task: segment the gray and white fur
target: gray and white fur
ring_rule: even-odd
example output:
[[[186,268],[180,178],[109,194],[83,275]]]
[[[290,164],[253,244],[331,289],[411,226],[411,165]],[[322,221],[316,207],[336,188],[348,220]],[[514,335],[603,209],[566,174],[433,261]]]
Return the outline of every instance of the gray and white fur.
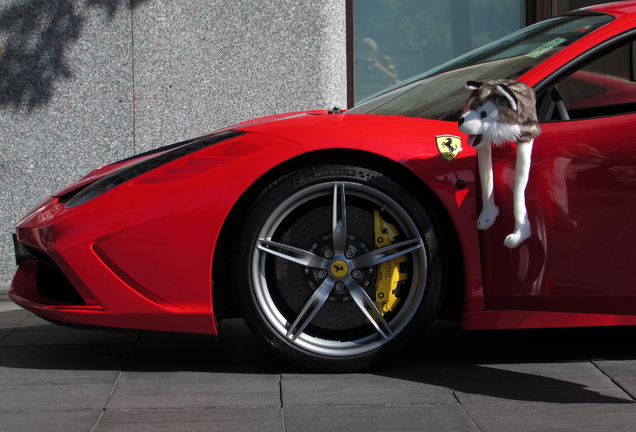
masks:
[[[468,144],[477,149],[477,154],[481,180],[483,209],[478,218],[477,224],[479,229],[485,230],[491,227],[499,213],[499,209],[495,204],[492,165],[492,146],[499,146],[514,141],[517,145],[517,155],[515,171],[515,181],[513,194],[514,206],[515,231],[506,237],[504,244],[512,249],[531,236],[531,229],[525,202],[525,191],[529,175],[533,141],[540,134],[541,130],[536,113],[536,97],[533,89],[524,83],[512,80],[492,80],[483,83],[469,82],[465,86],[471,92],[466,110],[459,121],[459,130],[469,135]]]

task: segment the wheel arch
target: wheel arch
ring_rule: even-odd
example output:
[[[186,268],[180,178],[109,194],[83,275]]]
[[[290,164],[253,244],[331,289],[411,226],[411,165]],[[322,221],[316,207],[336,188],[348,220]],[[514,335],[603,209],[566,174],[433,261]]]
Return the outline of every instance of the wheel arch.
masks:
[[[212,296],[214,317],[218,326],[224,318],[231,318],[240,316],[233,294],[230,266],[232,258],[227,252],[232,249],[232,244],[242,216],[258,197],[263,190],[291,171],[312,164],[316,165],[325,164],[337,165],[346,161],[355,161],[355,164],[386,174],[391,173],[408,191],[430,209],[445,246],[444,254],[447,262],[450,256],[461,257],[461,265],[455,262],[453,267],[464,269],[463,257],[457,232],[445,207],[429,185],[405,166],[391,159],[376,154],[363,151],[346,149],[330,149],[305,153],[276,166],[265,173],[247,189],[235,203],[226,218],[216,242],[214,250],[212,274]],[[437,316],[442,319],[459,320],[464,292],[464,282],[463,271],[448,272],[449,263],[445,262],[445,284],[447,288]]]

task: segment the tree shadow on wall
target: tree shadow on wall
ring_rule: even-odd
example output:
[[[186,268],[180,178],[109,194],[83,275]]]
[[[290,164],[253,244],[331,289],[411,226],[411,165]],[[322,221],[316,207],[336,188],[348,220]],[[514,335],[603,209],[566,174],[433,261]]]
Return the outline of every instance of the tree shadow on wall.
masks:
[[[47,104],[53,96],[56,81],[73,78],[73,70],[66,57],[67,51],[73,43],[79,40],[87,19],[86,12],[92,8],[96,8],[105,14],[107,20],[112,20],[119,10],[126,7],[131,10],[150,0],[19,0],[0,10],[0,37],[3,47],[3,55],[0,61],[0,109],[12,108],[32,110]]]

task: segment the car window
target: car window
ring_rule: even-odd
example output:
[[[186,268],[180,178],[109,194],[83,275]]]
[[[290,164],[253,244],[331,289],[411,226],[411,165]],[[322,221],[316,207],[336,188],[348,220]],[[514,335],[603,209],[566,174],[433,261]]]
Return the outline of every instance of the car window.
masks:
[[[636,82],[634,70],[634,58],[635,44],[633,40],[615,49],[583,67],[556,84],[555,89],[562,103],[568,118],[563,118],[564,114],[559,115],[553,114],[549,119],[554,120],[582,119],[621,114],[629,112],[636,112]]]
[[[611,21],[612,17],[607,15],[591,14],[565,16],[543,21],[514,33],[507,37],[466,54],[446,64],[401,83],[400,85],[374,97],[349,110],[348,114],[364,114],[393,115],[415,117],[437,120],[457,121],[462,113],[468,94],[464,86],[467,81],[482,81],[488,79],[516,79],[553,55]]]

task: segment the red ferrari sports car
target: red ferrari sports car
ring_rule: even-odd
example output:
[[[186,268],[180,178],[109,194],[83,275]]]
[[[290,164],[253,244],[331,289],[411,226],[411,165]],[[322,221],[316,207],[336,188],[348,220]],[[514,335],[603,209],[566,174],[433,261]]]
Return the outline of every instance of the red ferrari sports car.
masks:
[[[47,320],[73,325],[216,334],[222,319],[240,314],[259,337],[284,358],[308,368],[338,371],[359,369],[387,358],[414,341],[435,317],[457,320],[462,329],[505,329],[636,324],[636,272],[631,255],[636,239],[636,1],[600,5],[541,22],[397,85],[345,112],[339,110],[302,112],[257,119],[107,165],[54,194],[18,222],[14,238],[18,268],[10,290],[11,300]],[[479,208],[476,154],[457,125],[468,97],[465,82],[503,78],[520,80],[535,88],[542,133],[535,141],[526,199],[533,235],[513,250],[502,243],[514,226],[512,199],[516,147],[493,149],[494,190],[501,213],[492,227],[481,232],[476,225]]]

